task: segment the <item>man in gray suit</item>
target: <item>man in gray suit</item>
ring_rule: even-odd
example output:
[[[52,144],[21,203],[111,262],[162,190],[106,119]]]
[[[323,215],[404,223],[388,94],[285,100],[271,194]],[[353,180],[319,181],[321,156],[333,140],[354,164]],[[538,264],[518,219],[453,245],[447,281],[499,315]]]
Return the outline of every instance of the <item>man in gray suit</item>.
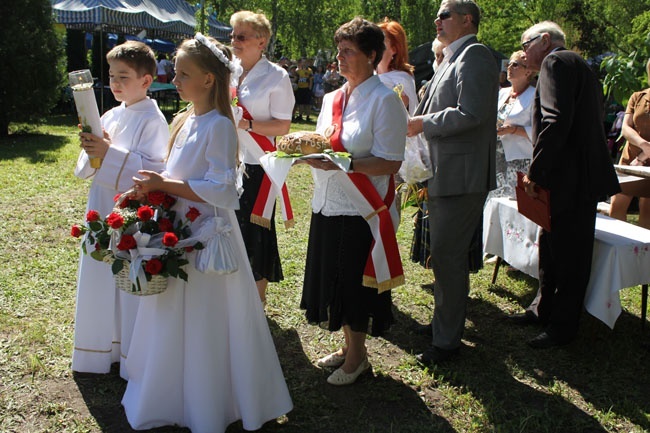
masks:
[[[487,193],[496,186],[495,175],[496,118],[498,87],[498,70],[490,50],[478,42],[476,37],[480,19],[480,11],[474,0],[444,0],[441,5],[435,22],[439,39],[445,46],[445,57],[435,74],[414,117],[409,121],[408,136],[423,132],[429,144],[434,176],[428,182],[428,197],[431,243],[431,263],[435,279],[434,295],[435,306],[432,324],[433,344],[416,358],[426,364],[444,361],[456,355],[460,347],[464,329],[469,283],[468,253],[474,231],[479,223]]]

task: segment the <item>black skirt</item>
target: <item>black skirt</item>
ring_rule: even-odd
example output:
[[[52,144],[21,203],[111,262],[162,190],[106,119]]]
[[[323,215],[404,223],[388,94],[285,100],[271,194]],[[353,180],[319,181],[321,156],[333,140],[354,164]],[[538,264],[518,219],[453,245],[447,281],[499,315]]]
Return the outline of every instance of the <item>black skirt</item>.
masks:
[[[274,217],[275,213],[275,206],[271,218],[270,229],[255,224],[250,221],[251,216],[258,194],[264,174],[262,166],[246,164],[246,174],[243,180],[244,191],[239,201],[240,207],[236,214],[252,270],[256,281],[266,278],[270,282],[277,282],[282,280],[283,276],[278,247]]]
[[[362,286],[363,273],[373,238],[367,222],[361,216],[339,216],[327,217],[320,214],[312,214],[301,304],[301,308],[306,310],[306,317],[309,322],[337,332],[343,325],[349,326],[352,331],[367,333],[374,336],[380,335],[389,328],[393,321],[391,291],[386,291],[379,294],[377,289]]]

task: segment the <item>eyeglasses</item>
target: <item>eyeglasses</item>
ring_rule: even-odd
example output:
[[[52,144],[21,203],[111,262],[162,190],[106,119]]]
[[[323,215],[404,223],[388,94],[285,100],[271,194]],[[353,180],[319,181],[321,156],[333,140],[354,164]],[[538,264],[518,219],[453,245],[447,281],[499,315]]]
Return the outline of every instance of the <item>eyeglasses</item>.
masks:
[[[239,34],[231,33],[230,35],[230,39],[232,40],[236,40],[240,42],[244,42],[249,39],[254,39],[260,37],[258,36],[248,36],[244,34]]]
[[[530,44],[534,41],[542,36],[541,34],[540,34],[536,36],[530,39],[529,39],[521,44],[523,51],[526,52],[529,47]]]
[[[526,68],[527,66],[523,64],[516,61],[512,61],[508,63],[507,67],[510,68],[517,68],[521,66],[522,68]]]
[[[444,11],[437,15],[437,18],[441,21],[443,21],[450,18],[452,14],[452,12],[450,11]]]

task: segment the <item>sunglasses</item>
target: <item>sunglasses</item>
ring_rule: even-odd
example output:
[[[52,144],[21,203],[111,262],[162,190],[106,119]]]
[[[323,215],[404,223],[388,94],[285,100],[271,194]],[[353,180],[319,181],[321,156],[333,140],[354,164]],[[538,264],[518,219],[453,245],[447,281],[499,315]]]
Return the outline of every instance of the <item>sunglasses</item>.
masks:
[[[526,68],[526,65],[523,64],[516,61],[512,61],[508,63],[507,67],[510,68],[517,68],[521,66],[522,68]]]
[[[441,21],[443,21],[450,18],[452,14],[452,12],[450,11],[444,11],[437,15],[437,18]]]
[[[534,41],[542,36],[541,34],[540,34],[536,36],[530,39],[529,39],[521,44],[523,51],[526,52],[529,47],[530,44]]]
[[[254,39],[259,37],[257,36],[247,36],[244,34],[238,34],[232,33],[229,35],[231,40],[236,40],[240,42],[244,42],[249,39]]]

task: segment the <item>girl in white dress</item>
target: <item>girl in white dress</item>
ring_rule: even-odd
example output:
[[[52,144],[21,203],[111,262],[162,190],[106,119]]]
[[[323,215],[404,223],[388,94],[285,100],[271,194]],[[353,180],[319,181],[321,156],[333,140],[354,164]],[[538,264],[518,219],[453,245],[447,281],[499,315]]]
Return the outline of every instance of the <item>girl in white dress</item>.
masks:
[[[134,178],[136,189],[142,193],[158,190],[179,197],[174,207],[179,216],[185,215],[191,205],[202,213],[190,226],[194,234],[206,219],[216,215],[225,219],[232,227],[232,239],[239,270],[227,275],[203,274],[194,267],[197,252],[188,253],[188,282],[170,277],[166,292],[142,299],[127,363],[129,382],[122,402],[130,425],[135,429],[148,429],[165,425],[177,425],[190,428],[193,433],[224,432],[229,424],[241,419],[245,430],[257,430],[267,421],[285,414],[292,409],[292,404],[258,294],[234,211],[239,206],[235,183],[238,146],[230,100],[230,75],[240,67],[232,59],[231,50],[210,38],[197,34],[195,39],[183,41],[177,52],[175,84],[181,97],[193,104],[187,112],[179,115],[173,126],[170,152],[165,172],[161,175],[150,171],[140,171],[141,180]]]

